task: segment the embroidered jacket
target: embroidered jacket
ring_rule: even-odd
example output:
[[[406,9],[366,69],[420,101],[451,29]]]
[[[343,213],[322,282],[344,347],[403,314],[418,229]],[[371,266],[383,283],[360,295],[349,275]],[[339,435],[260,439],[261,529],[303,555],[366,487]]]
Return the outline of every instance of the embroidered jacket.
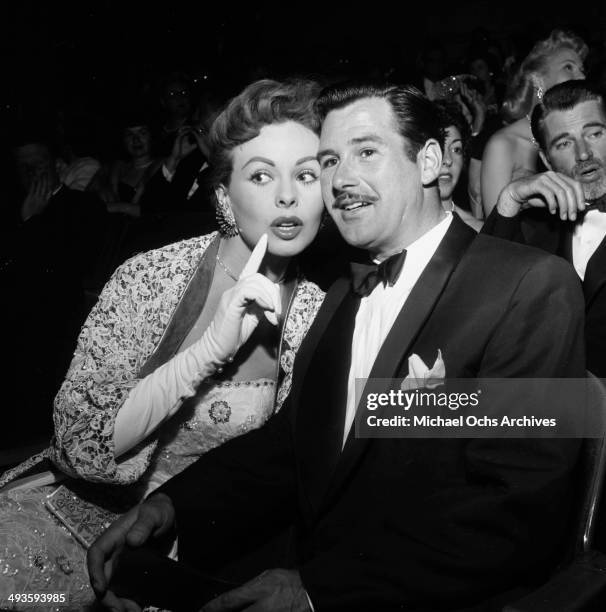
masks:
[[[55,400],[54,411],[55,434],[50,448],[4,476],[1,486],[47,456],[65,473],[91,481],[127,484],[134,482],[145,472],[157,443],[153,435],[116,461],[113,440],[114,424],[118,411],[137,382],[171,358],[175,353],[200,311],[211,284],[219,242],[217,233],[182,241],[137,255],[120,266],[108,282],[82,328],[71,365]],[[290,389],[294,357],[324,298],[324,294],[314,283],[299,279],[282,330],[279,363],[282,376],[276,399],[276,411],[280,408]]]

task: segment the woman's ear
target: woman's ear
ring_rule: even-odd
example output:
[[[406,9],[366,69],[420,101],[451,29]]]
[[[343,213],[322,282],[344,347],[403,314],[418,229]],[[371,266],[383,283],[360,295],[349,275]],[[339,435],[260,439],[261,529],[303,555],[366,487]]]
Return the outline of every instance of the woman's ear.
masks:
[[[433,183],[438,179],[442,164],[442,150],[438,141],[434,139],[429,139],[424,146],[419,152],[417,159],[421,169],[421,179],[424,186],[427,186]]]
[[[220,184],[219,186],[215,188],[215,196],[218,203],[222,208],[229,207],[231,210],[231,204],[229,196],[226,189],[224,185]]]

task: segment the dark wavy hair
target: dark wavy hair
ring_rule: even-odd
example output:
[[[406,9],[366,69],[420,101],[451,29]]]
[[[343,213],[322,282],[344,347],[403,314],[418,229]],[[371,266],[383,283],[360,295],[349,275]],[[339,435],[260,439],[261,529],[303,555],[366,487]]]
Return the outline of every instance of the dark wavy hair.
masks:
[[[533,136],[543,151],[546,151],[547,144],[545,138],[544,125],[545,119],[551,112],[571,110],[579,104],[587,101],[594,100],[600,103],[605,114],[606,114],[606,105],[603,92],[587,81],[583,80],[572,80],[557,85],[549,89],[544,96],[542,102],[536,106],[532,114],[531,121],[531,128]]]
[[[267,79],[263,79],[250,84],[238,95],[233,98],[215,120],[210,130],[210,153],[211,181],[213,189],[223,185],[227,186],[233,169],[232,152],[234,148],[247,142],[258,136],[262,128],[267,125],[292,121],[299,123],[319,135],[320,129],[320,121],[313,106],[321,87],[314,81],[305,79],[293,79],[282,82]]]
[[[368,98],[378,98],[386,100],[390,105],[395,115],[398,131],[407,143],[406,152],[409,159],[414,162],[418,153],[429,139],[436,139],[440,144],[444,142],[443,132],[440,126],[437,109],[433,103],[415,87],[408,85],[386,85],[362,83],[346,83],[329,87],[322,91],[316,103],[316,107],[322,121],[330,111],[344,108],[357,101]]]
[[[503,118],[508,122],[512,122],[523,117],[531,111],[534,98],[534,85],[532,79],[533,74],[541,74],[545,69],[553,53],[564,48],[573,49],[584,62],[588,52],[587,46],[581,38],[570,32],[557,29],[552,31],[548,37],[537,42],[510,78],[508,83],[504,101],[501,110]]]
[[[471,129],[468,122],[456,102],[445,100],[439,100],[434,103],[438,111],[441,128],[444,132],[444,140],[442,143],[444,150],[445,138],[445,132],[448,127],[454,126],[459,132],[461,136],[462,145],[465,158],[469,157],[468,156],[471,139]]]

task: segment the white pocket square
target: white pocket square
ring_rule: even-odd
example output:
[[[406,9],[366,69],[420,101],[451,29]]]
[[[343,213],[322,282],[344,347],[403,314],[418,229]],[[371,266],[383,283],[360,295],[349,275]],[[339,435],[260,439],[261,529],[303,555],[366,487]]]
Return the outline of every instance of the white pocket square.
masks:
[[[433,389],[443,384],[446,376],[445,365],[442,357],[441,350],[438,349],[437,357],[433,365],[430,369],[417,354],[413,354],[408,358],[409,371],[407,377],[402,381],[401,388],[404,391],[413,390],[419,388],[426,388]]]

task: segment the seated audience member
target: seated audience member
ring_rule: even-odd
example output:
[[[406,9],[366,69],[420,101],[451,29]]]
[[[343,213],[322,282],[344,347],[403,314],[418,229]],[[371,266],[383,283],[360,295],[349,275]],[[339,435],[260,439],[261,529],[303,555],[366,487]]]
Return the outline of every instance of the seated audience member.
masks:
[[[467,65],[470,73],[478,80],[486,111],[485,119],[480,130],[473,134],[469,149],[468,184],[468,190],[471,212],[476,219],[484,219],[484,214],[481,203],[481,164],[485,146],[487,142],[494,133],[503,126],[502,120],[499,113],[504,92],[504,88],[499,78],[499,71],[497,61],[494,55],[487,50],[486,43],[481,47],[473,47],[468,51]]]
[[[82,610],[94,600],[85,568],[85,548],[121,506],[150,492],[210,449],[261,425],[280,408],[290,389],[293,359],[324,297],[321,289],[299,276],[295,258],[314,240],[323,210],[317,158],[319,121],[313,107],[318,85],[309,81],[278,82],[264,79],[245,88],[216,120],[210,136],[218,214],[222,232],[201,236],[136,256],[117,269],[82,328],[72,363],[54,405],[55,434],[52,447],[2,477],[0,487],[48,457],[71,478],[67,485],[12,489],[0,494],[0,547],[3,569],[0,585],[0,608],[30,610],[31,604],[9,605],[8,596],[30,590],[67,594],[62,610]],[[44,504],[47,494],[55,493],[47,504],[70,531],[59,525]]]
[[[439,101],[434,103],[438,109],[442,128],[445,135],[443,149],[442,167],[439,177],[439,191],[442,204],[445,210],[455,212],[471,227],[478,232],[483,223],[477,219],[469,212],[457,206],[452,198],[467,160],[471,134],[468,122],[460,111],[458,105],[452,102]]]
[[[600,378],[606,377],[606,184],[606,103],[602,93],[584,81],[567,81],[549,90],[532,114],[532,131],[539,147],[539,155],[549,171],[512,182],[502,192],[492,213],[486,222],[483,231],[500,237],[518,240],[562,256],[572,264],[583,284],[586,306],[585,337],[588,369]]]
[[[110,164],[108,168],[98,174],[89,190],[96,191],[105,202],[110,212],[122,212],[138,217],[140,213],[139,203],[147,183],[159,167],[161,162],[153,156],[152,136],[148,121],[144,117],[134,115],[124,120],[122,135],[122,143],[127,158],[117,160]]]
[[[13,152],[21,188],[20,195],[16,193],[16,215],[7,221],[2,230],[2,285],[6,299],[2,300],[2,318],[6,328],[5,347],[8,358],[4,375],[10,382],[5,399],[13,408],[6,413],[6,421],[0,434],[0,447],[13,447],[18,443],[25,445],[42,436],[47,437],[52,430],[52,401],[64,376],[73,352],[78,331],[86,315],[86,291],[98,289],[108,279],[99,275],[97,258],[105,227],[106,215],[102,205],[93,195],[69,189],[60,183],[56,168],[56,158],[47,144],[36,139],[23,139]]]
[[[530,125],[530,116],[535,105],[540,102],[545,92],[554,85],[572,79],[584,78],[583,63],[587,53],[587,47],[580,37],[555,29],[548,38],[538,41],[513,75],[508,84],[502,111],[503,116],[508,125],[496,132],[487,143],[482,160],[481,173],[481,195],[484,212],[486,217],[495,205],[500,192],[511,180],[537,172],[539,163],[538,150],[532,135]]]
[[[192,85],[191,79],[185,74],[181,72],[173,72],[166,77],[161,87],[160,101],[161,113],[159,130],[156,135],[158,152],[162,155],[168,155],[172,149],[180,128],[191,125],[192,121],[192,115],[195,109],[193,98]]]
[[[177,534],[180,561],[206,572],[219,571],[286,526],[294,525],[290,560],[221,595],[203,609],[218,612],[237,609],[358,611],[498,609],[518,590],[543,580],[560,559],[563,535],[567,529],[580,439],[416,438],[357,436],[356,378],[428,379],[582,377],[585,371],[582,331],[583,303],[580,287],[570,267],[556,256],[477,233],[442,205],[437,183],[442,170],[441,129],[435,106],[417,89],[405,86],[343,85],[325,90],[316,104],[323,120],[318,155],[324,204],[347,243],[366,252],[367,258],[332,285],[295,361],[292,389],[283,409],[264,426],[210,451],[109,527],[88,551],[92,585],[105,606],[123,609],[110,581],[123,549]],[[174,595],[204,602],[210,594],[200,581]],[[506,397],[492,396],[491,415],[508,414],[510,407]],[[364,402],[360,403],[357,425],[367,418]]]

